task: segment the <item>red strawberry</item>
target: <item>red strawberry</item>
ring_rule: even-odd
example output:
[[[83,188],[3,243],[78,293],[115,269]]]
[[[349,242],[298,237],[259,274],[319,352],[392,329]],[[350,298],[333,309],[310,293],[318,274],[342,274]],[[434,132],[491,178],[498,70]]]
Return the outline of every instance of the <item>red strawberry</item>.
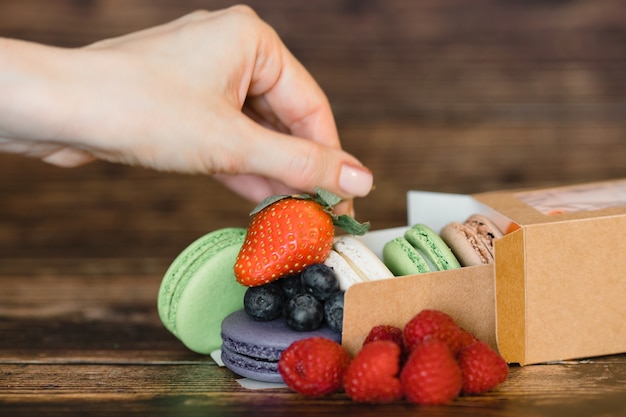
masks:
[[[378,340],[366,343],[349,365],[344,376],[344,388],[347,395],[354,401],[360,402],[377,403],[390,402],[402,398],[403,392],[398,375],[400,368],[400,361],[401,349],[396,343],[390,340]]]
[[[254,216],[248,228],[245,240],[235,262],[234,270],[237,281],[246,286],[256,286],[265,284],[287,275],[299,273],[310,264],[323,262],[330,252],[334,237],[334,225],[342,227],[352,234],[363,234],[369,229],[369,224],[360,224],[347,215],[337,216],[332,212],[332,207],[339,202],[340,198],[331,193],[319,189],[315,198],[307,195],[277,196],[270,197],[258,205],[251,214]]]
[[[332,393],[338,390],[342,387],[344,373],[350,362],[350,355],[337,342],[321,337],[311,337],[294,342],[283,352],[279,360],[278,369],[286,385],[295,391],[306,396],[316,397]]]
[[[372,328],[369,333],[366,337],[363,343],[364,345],[371,342],[379,340],[389,340],[395,342],[403,351],[404,347],[403,330],[395,326],[389,325],[377,325]]]
[[[407,348],[410,351],[417,345],[427,339],[434,338],[441,340],[447,343],[453,354],[457,354],[460,349],[463,336],[459,327],[449,315],[437,310],[422,310],[407,323],[404,328],[404,337]]]
[[[508,365],[504,359],[486,343],[481,341],[477,341],[461,350],[457,359],[463,374],[463,385],[462,390],[463,394],[478,394],[486,392],[494,388],[507,379],[509,370]]]
[[[430,338],[415,346],[400,374],[400,378],[407,400],[413,403],[427,405],[444,404],[450,402],[458,396],[463,383],[461,370],[447,344],[437,338]]]

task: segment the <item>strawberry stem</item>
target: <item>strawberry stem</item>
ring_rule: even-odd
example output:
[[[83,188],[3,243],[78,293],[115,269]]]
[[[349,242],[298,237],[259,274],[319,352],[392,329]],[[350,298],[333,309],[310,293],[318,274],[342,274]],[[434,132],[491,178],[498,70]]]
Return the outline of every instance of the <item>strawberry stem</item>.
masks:
[[[348,215],[338,215],[332,210],[342,199],[333,193],[322,188],[316,187],[316,195],[313,197],[307,194],[279,195],[275,195],[268,197],[258,204],[250,213],[251,216],[256,214],[265,208],[283,199],[290,198],[315,201],[323,207],[325,212],[327,212],[331,217],[334,225],[341,228],[351,235],[363,235],[369,230],[370,222],[359,223],[356,219]]]

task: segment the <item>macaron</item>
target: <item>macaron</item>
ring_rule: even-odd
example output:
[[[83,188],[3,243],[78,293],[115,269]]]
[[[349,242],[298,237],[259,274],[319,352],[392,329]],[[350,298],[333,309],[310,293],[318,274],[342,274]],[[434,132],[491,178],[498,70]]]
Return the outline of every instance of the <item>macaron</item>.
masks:
[[[441,231],[441,237],[447,243],[455,255],[463,266],[472,266],[486,264],[493,262],[495,255],[494,241],[503,236],[503,232],[498,228],[494,222],[484,215],[474,214],[463,223],[453,222],[446,225]]]
[[[188,348],[196,353],[207,354],[221,346],[221,322],[228,314],[243,308],[243,300],[246,288],[237,282],[234,275],[234,265],[236,257],[243,243],[246,231],[242,228],[224,228],[209,233],[197,239],[181,252],[167,270],[162,280],[158,295],[158,310],[159,316],[165,327],[172,333]]]
[[[408,242],[406,238],[402,237],[397,237],[386,243],[383,249],[383,258],[384,262],[395,276],[404,276],[430,272],[431,269],[427,262],[420,252]]]
[[[333,246],[327,258],[324,263],[334,269],[338,279],[340,289],[345,291],[351,286],[357,283],[392,278],[395,276],[378,256],[362,242],[356,238],[350,235],[343,235],[335,239]]]
[[[325,324],[316,330],[308,332],[301,332],[290,329],[283,318],[267,321],[255,321],[241,309],[229,315],[222,321],[221,328],[223,342],[221,355],[222,361],[228,369],[241,376],[265,382],[283,382],[282,378],[278,370],[278,362],[283,351],[295,341],[311,337],[324,337],[341,343],[341,334],[333,331]]]
[[[452,251],[437,233],[436,233],[429,227],[423,224],[415,224],[404,233],[404,236],[393,239],[385,244],[383,248],[383,261],[392,272],[397,276],[409,275],[444,270],[455,269],[461,266]]]

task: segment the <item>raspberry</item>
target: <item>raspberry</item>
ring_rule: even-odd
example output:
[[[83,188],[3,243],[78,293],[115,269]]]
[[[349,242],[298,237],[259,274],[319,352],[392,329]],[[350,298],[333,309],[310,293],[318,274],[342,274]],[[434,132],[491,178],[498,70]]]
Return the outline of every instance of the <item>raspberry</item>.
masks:
[[[395,342],[403,351],[404,347],[403,332],[400,328],[390,325],[379,325],[373,327],[365,339],[363,343],[364,345],[373,341],[382,340],[389,340]]]
[[[283,352],[279,360],[278,369],[286,385],[295,391],[306,396],[316,397],[332,393],[340,389],[343,383],[343,376],[351,358],[339,343],[322,337],[311,337],[294,342]]]
[[[460,342],[460,350],[474,343],[478,340],[475,335],[468,331],[462,328],[460,328],[461,333]]]
[[[461,350],[457,359],[463,375],[463,381],[462,394],[478,394],[487,392],[506,380],[509,370],[508,365],[504,359],[485,342],[478,341]]]
[[[379,403],[390,402],[402,398],[403,392],[398,375],[400,368],[400,361],[401,349],[395,342],[388,340],[376,340],[365,344],[349,365],[344,376],[344,388],[347,395],[353,400],[358,402]]]
[[[415,316],[405,325],[404,332],[404,339],[408,350],[411,351],[417,345],[430,338],[435,338],[446,342],[454,355],[460,350],[462,341],[462,336],[460,328],[449,315],[437,310],[423,310]]]
[[[460,392],[463,383],[461,370],[453,354],[446,343],[436,338],[430,338],[415,346],[409,358],[401,371],[400,378],[407,400],[413,403],[424,405],[444,404],[450,402],[457,397]]]

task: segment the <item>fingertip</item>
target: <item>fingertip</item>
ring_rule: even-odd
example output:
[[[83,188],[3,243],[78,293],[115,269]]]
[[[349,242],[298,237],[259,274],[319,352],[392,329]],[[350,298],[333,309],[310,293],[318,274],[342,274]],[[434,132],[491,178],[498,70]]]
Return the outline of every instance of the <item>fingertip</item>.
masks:
[[[371,171],[365,167],[346,163],[342,165],[339,177],[339,187],[345,194],[356,197],[365,197],[371,191],[373,184],[373,176]]]

